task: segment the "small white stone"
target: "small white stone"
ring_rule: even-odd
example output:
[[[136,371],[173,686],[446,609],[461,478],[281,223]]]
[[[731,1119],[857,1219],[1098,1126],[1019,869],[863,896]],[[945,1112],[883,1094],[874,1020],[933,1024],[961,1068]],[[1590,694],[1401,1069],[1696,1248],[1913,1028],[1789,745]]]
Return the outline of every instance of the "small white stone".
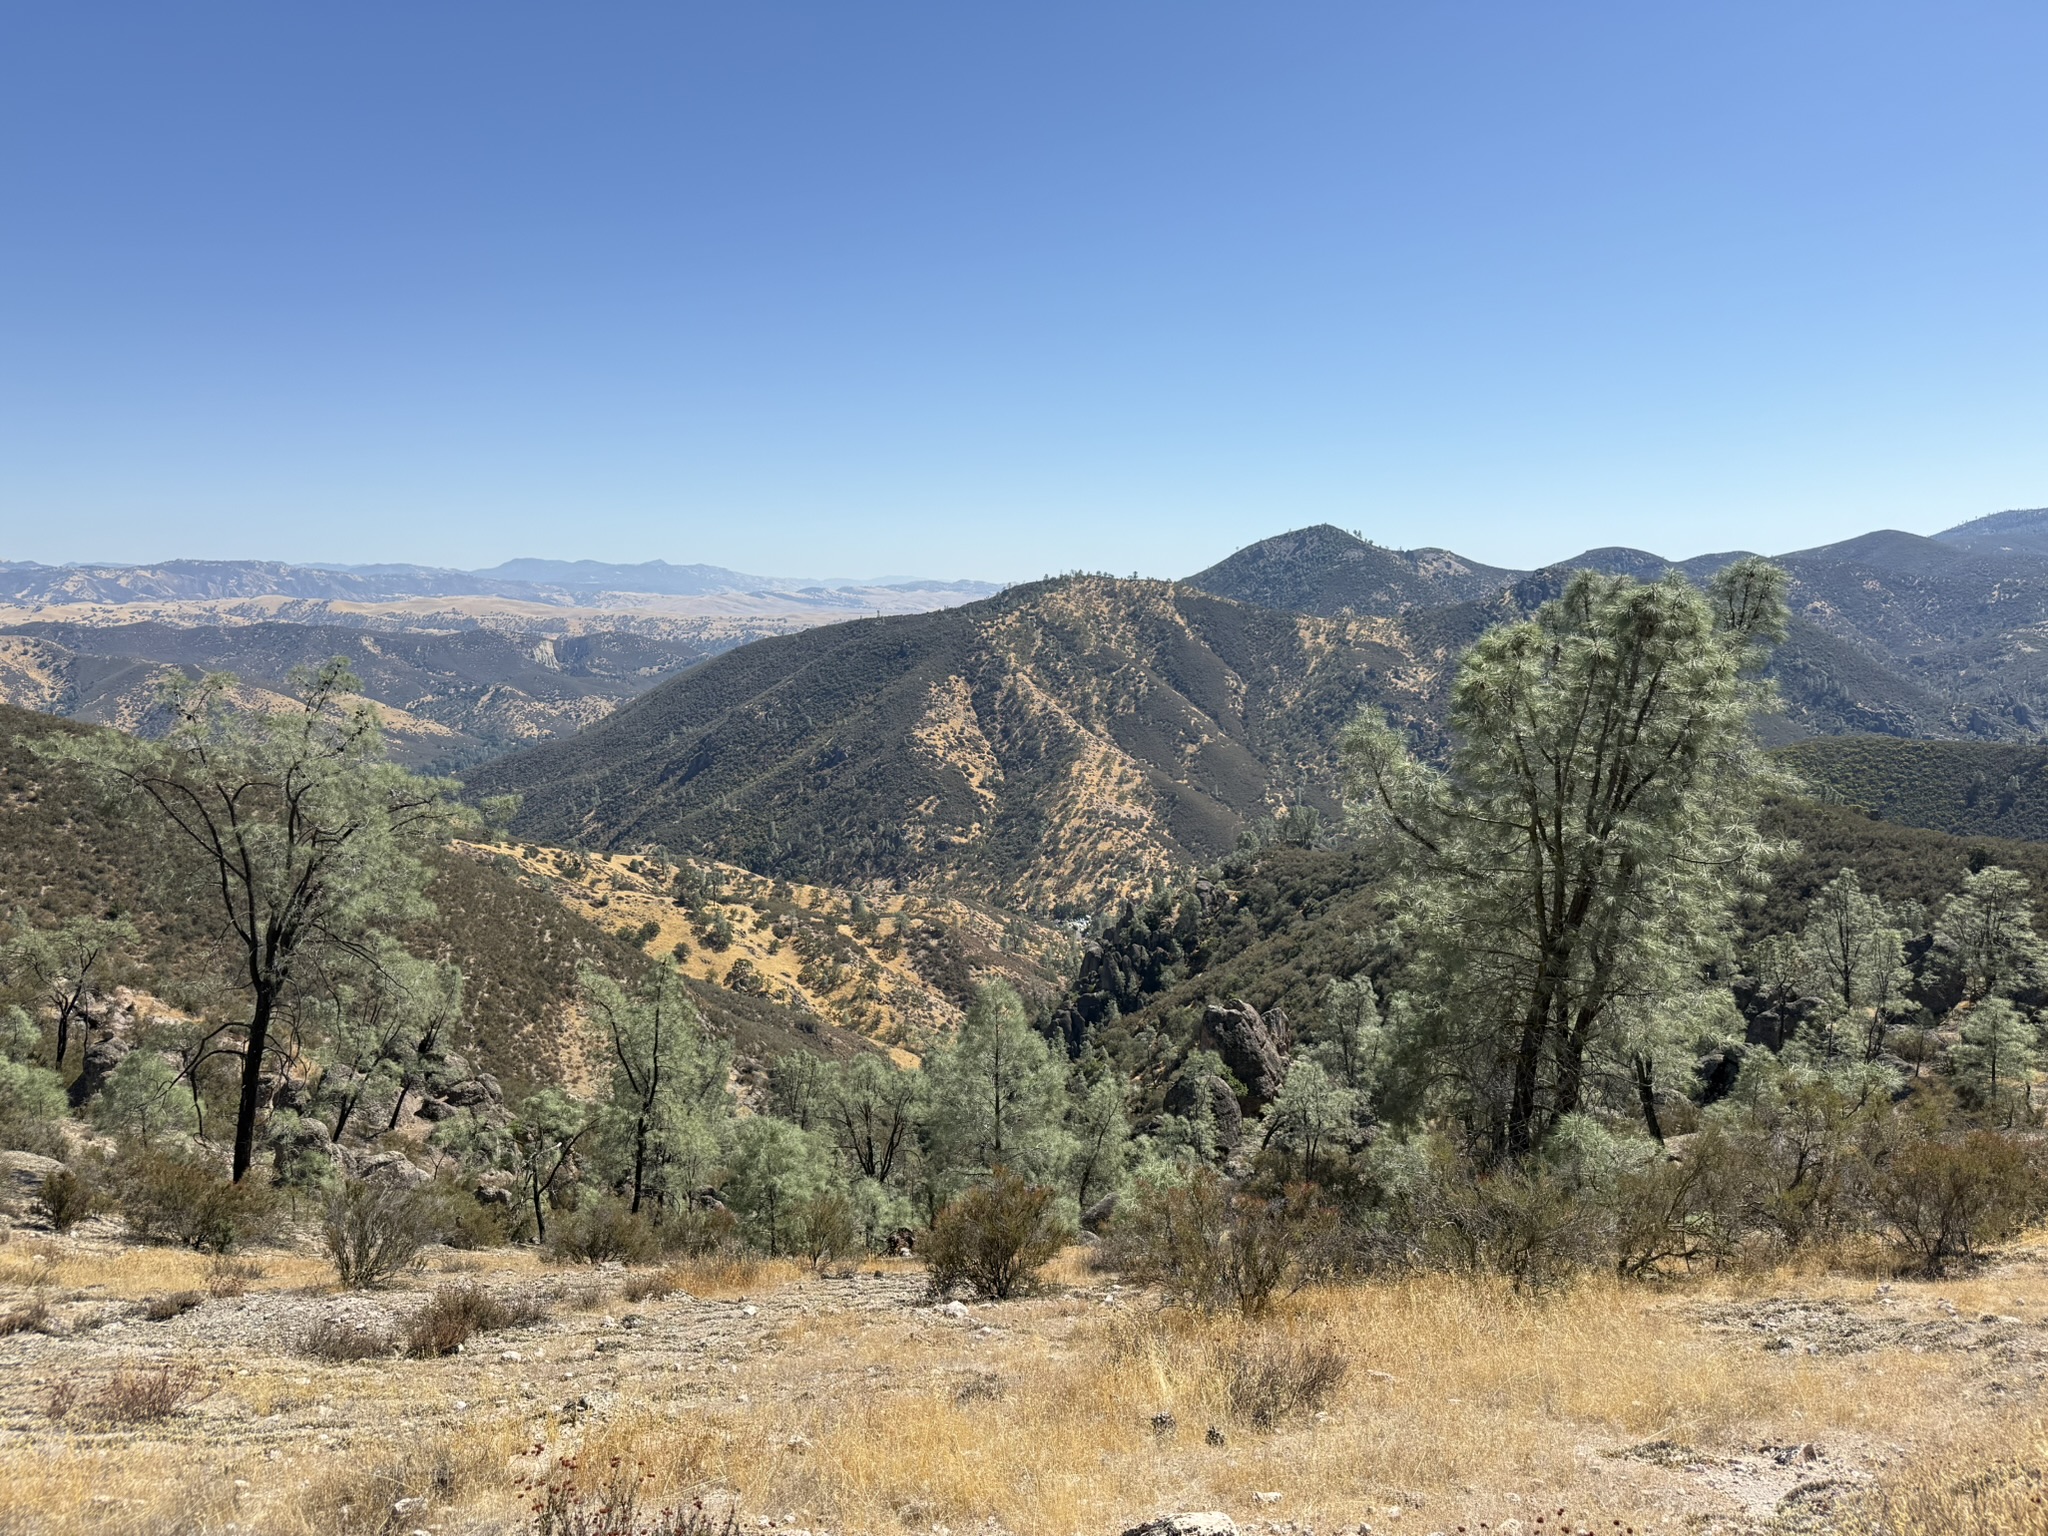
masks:
[[[750,1304],[742,1307],[741,1311],[743,1316],[750,1317],[757,1315],[759,1308]]]

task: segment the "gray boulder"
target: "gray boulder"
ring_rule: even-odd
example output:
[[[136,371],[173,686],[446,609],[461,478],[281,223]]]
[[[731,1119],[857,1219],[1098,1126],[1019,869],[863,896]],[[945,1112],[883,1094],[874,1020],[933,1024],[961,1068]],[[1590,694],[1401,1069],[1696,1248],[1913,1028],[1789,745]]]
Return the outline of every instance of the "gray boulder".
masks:
[[[30,1152],[14,1150],[0,1152],[0,1188],[20,1198],[33,1198],[39,1194],[44,1179],[65,1167],[58,1159]]]
[[[1226,1149],[1234,1149],[1242,1139],[1243,1112],[1233,1091],[1223,1079],[1213,1074],[1204,1074],[1197,1080],[1184,1075],[1173,1081],[1165,1095],[1164,1106],[1169,1112],[1184,1117],[1194,1117],[1205,1097],[1214,1121],[1219,1142]]]
[[[1285,1010],[1275,1005],[1264,1016],[1240,999],[1227,1004],[1211,1001],[1206,1007],[1199,1037],[1200,1043],[1216,1051],[1233,1074],[1245,1085],[1256,1104],[1270,1103],[1278,1094],[1285,1076],[1294,1041]]]

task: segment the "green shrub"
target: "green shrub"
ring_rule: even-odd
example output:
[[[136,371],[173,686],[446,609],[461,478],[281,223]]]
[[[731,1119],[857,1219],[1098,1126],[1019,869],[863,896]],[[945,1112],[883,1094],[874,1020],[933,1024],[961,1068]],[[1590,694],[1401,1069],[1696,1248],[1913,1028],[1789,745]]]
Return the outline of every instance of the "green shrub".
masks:
[[[217,1161],[197,1150],[130,1150],[114,1164],[114,1197],[130,1230],[142,1240],[180,1243],[207,1252],[224,1252],[264,1231],[275,1214],[269,1190],[252,1178],[233,1184]]]
[[[1743,1166],[1724,1135],[1717,1128],[1697,1134],[1678,1159],[1664,1155],[1620,1175],[1606,1201],[1612,1214],[1611,1237],[1616,1273],[1626,1278],[1647,1278],[1668,1265],[1723,1264],[1739,1249],[1743,1232],[1742,1212],[1747,1196]]]
[[[796,1215],[797,1250],[817,1269],[856,1252],[861,1247],[862,1233],[859,1215],[851,1199],[842,1191],[834,1189],[814,1193],[799,1205]]]
[[[422,1191],[352,1178],[344,1183],[328,1203],[321,1229],[324,1244],[342,1286],[353,1289],[377,1286],[418,1265],[420,1253],[432,1235],[430,1198]]]
[[[923,1247],[933,1292],[942,1293],[963,1282],[981,1299],[1005,1299],[1029,1281],[1073,1236],[1053,1207],[1053,1191],[997,1166],[987,1182],[966,1192],[941,1211]]]
[[[43,1155],[58,1155],[64,1147],[57,1127],[68,1106],[59,1075],[39,1066],[0,1058],[0,1147],[34,1152]]]
[[[702,1209],[694,1204],[664,1213],[654,1230],[660,1252],[695,1258],[734,1251],[743,1247],[737,1215],[723,1205]]]
[[[1337,1225],[1335,1213],[1321,1205],[1312,1187],[1296,1183],[1278,1195],[1266,1196],[1240,1190],[1211,1169],[1200,1168],[1185,1183],[1143,1185],[1128,1214],[1118,1219],[1106,1261],[1143,1281],[1160,1285],[1175,1301],[1207,1311],[1234,1309],[1248,1316],[1265,1313],[1276,1296],[1324,1270],[1333,1257]]]
[[[1485,1170],[1448,1151],[1439,1151],[1414,1208],[1420,1250],[1425,1262],[1458,1271],[1500,1274],[1525,1287],[1559,1283],[1580,1267],[1606,1262],[1613,1248],[1603,1203],[1580,1187],[1568,1173],[1538,1162]]]
[[[511,1241],[521,1214],[515,1203],[492,1205],[478,1199],[469,1181],[443,1174],[417,1189],[432,1240],[463,1251],[500,1247]]]

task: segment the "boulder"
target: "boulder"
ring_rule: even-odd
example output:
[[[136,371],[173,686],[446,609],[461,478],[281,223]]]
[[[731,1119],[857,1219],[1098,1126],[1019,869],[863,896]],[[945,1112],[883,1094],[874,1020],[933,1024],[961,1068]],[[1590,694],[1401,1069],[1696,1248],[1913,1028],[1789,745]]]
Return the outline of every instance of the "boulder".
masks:
[[[1100,1231],[1113,1217],[1118,1207],[1119,1197],[1114,1191],[1091,1205],[1080,1214],[1080,1223],[1085,1232],[1092,1234]]]
[[[398,1153],[383,1151],[357,1151],[338,1149],[355,1176],[366,1181],[384,1183],[405,1188],[416,1187],[429,1181],[432,1176]]]
[[[0,1188],[16,1196],[33,1199],[39,1194],[44,1179],[52,1173],[62,1170],[65,1165],[58,1159],[30,1152],[18,1151],[0,1151]]]
[[[1183,1075],[1169,1086],[1164,1102],[1168,1112],[1185,1117],[1194,1117],[1205,1097],[1214,1121],[1219,1142],[1226,1149],[1234,1149],[1242,1139],[1243,1112],[1234,1093],[1223,1079],[1212,1074],[1205,1074],[1197,1081]]]
[[[99,1033],[92,1038],[85,1052],[81,1072],[68,1088],[69,1102],[74,1109],[85,1107],[103,1091],[107,1080],[130,1052],[131,1044],[127,1036],[111,1033]]]
[[[1219,1511],[1179,1513],[1159,1516],[1123,1531],[1122,1536],[1237,1536],[1237,1527],[1227,1514]]]
[[[444,1104],[459,1108],[478,1108],[498,1101],[501,1096],[494,1081],[481,1076],[449,1084],[437,1095]]]
[[[1270,1103],[1278,1094],[1286,1073],[1293,1042],[1291,1027],[1283,1009],[1276,1006],[1263,1015],[1241,999],[1230,1003],[1209,1002],[1205,1010],[1198,1043],[1215,1050],[1259,1105]]]

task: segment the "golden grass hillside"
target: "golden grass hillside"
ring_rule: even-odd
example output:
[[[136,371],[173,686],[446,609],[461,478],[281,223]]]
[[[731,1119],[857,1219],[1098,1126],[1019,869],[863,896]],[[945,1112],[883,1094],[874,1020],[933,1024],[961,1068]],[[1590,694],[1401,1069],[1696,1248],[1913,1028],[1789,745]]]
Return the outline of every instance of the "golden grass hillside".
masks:
[[[622,854],[583,853],[524,842],[500,850],[577,915],[626,936],[654,957],[675,958],[685,976],[773,1000],[895,1048],[907,1064],[957,1025],[974,984],[1000,976],[1029,993],[1055,989],[1073,963],[1074,939],[1059,929],[948,897],[884,892],[861,894],[835,888],[774,881],[729,864]]]

